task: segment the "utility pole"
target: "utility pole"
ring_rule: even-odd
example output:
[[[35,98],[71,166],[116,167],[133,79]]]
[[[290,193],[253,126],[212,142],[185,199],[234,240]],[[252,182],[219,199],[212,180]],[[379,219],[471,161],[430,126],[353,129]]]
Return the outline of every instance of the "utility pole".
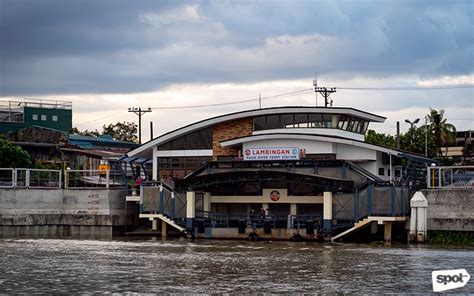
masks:
[[[425,129],[424,127],[425,135],[425,157],[429,156],[428,155],[427,141],[428,139],[428,116],[425,116]]]
[[[315,72],[315,79],[313,81],[313,86],[315,90],[315,104],[316,108],[318,106],[317,97],[317,90],[316,92],[317,86],[317,72]]]
[[[141,118],[143,114],[148,112],[152,112],[152,110],[149,106],[147,109],[141,109],[141,107],[130,107],[132,108],[128,108],[128,112],[132,112],[139,116],[139,125],[138,129],[139,135],[139,144],[141,144]]]
[[[153,140],[153,123],[154,122],[150,121],[150,140]]]
[[[262,109],[261,94],[260,84],[259,86],[259,109]]]
[[[329,104],[332,108],[333,103],[332,99],[329,103],[329,97],[331,94],[336,92],[336,88],[334,87],[329,88],[325,87],[318,87],[317,85],[317,81],[315,81],[314,84],[316,93],[320,93],[323,97],[325,101],[325,107],[327,108]]]
[[[396,128],[396,148],[399,149],[400,149],[400,123],[401,122],[397,121]]]

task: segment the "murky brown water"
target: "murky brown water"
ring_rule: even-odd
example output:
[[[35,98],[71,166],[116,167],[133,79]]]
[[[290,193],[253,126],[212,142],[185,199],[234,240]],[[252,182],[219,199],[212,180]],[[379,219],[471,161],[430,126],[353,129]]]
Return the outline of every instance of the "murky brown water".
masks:
[[[101,293],[105,292],[128,293],[297,293],[334,292],[357,293],[426,293],[432,291],[431,274],[432,270],[465,268],[470,274],[474,274],[474,250],[413,247],[389,247],[347,244],[340,245],[313,243],[271,242],[203,241],[198,242],[178,241],[128,240],[102,241],[85,240],[1,239],[0,244],[0,293]],[[466,287],[452,291],[457,293],[474,292],[474,278]]]

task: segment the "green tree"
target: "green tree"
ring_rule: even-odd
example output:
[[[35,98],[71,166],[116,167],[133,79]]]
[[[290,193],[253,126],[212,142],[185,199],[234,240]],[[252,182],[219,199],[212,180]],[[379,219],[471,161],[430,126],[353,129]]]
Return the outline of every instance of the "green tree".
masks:
[[[422,155],[425,155],[425,126],[418,127],[420,128],[414,127],[412,130],[411,128],[405,133],[400,135],[400,149],[402,150],[411,152]],[[435,148],[433,135],[429,131],[429,126],[426,137],[427,143],[427,147],[428,157],[432,157],[436,155],[436,150]]]
[[[84,130],[86,131],[79,131],[75,126],[71,131],[72,134],[76,134],[93,137],[98,137],[104,135],[109,135],[115,140],[135,143],[139,142],[138,141],[137,133],[138,129],[138,125],[132,122],[127,122],[118,122],[115,124],[103,125],[101,133],[97,130],[93,131]]]
[[[93,131],[86,130],[84,131],[80,131],[75,127],[71,129],[70,133],[80,135],[94,137],[99,137],[101,134],[97,129]]]
[[[138,130],[137,124],[131,122],[127,122],[118,122],[115,124],[109,124],[108,126],[104,125],[102,135],[109,135],[116,140],[136,143],[138,142],[137,132]]]
[[[455,126],[451,124],[446,122],[447,120],[444,116],[444,110],[437,110],[430,108],[430,113],[428,116],[430,131],[434,138],[434,142],[438,156],[442,154],[441,149],[443,146],[451,143],[455,141],[456,134],[456,130]]]
[[[372,144],[389,148],[394,148],[395,146],[395,139],[392,135],[380,133],[378,133],[371,129],[369,129],[366,134],[365,137],[365,142]]]
[[[13,144],[1,135],[0,136],[0,167],[5,168],[22,168],[29,167],[31,163],[31,159],[30,155],[19,146]]]

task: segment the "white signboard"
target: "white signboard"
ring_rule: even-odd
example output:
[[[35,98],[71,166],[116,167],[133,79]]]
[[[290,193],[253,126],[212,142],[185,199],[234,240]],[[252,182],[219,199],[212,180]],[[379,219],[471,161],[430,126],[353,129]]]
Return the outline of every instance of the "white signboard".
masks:
[[[268,148],[245,148],[243,152],[244,160],[300,160],[300,149],[295,147],[270,147]]]

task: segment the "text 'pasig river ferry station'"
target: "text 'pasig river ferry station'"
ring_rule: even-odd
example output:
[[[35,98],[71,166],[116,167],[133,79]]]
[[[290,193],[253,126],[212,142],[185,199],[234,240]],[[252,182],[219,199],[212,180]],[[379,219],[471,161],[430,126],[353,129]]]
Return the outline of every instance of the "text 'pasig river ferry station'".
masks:
[[[165,237],[167,227],[200,237],[213,238],[226,238],[313,239],[324,237],[342,237],[363,224],[373,222],[392,234],[392,226],[403,228],[410,209],[409,200],[413,188],[426,186],[426,168],[433,161],[420,156],[365,143],[364,135],[371,123],[382,123],[387,118],[356,109],[343,107],[275,107],[237,112],[200,121],[159,136],[128,153],[127,161],[150,159],[152,164],[151,172],[144,171],[152,181],[142,184],[140,195],[127,197],[128,201],[140,203],[140,217],[151,221],[151,228],[155,230],[161,229]]]

